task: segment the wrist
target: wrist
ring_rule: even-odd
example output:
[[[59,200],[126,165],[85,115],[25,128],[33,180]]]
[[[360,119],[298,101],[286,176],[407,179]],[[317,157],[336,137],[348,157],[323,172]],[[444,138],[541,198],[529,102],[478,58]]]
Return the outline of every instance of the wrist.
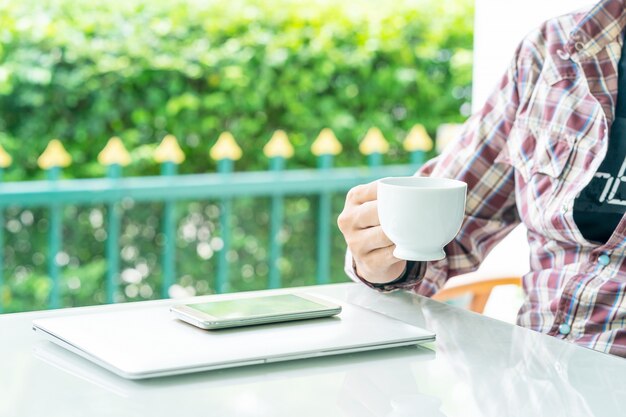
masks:
[[[392,284],[401,281],[405,276],[407,272],[408,268],[407,267],[409,262],[405,262],[404,267],[399,274],[393,274],[389,279],[378,280],[375,278],[380,277],[381,274],[363,274],[359,272],[359,268],[357,262],[353,257],[352,262],[353,270],[357,277],[362,280],[367,282],[375,286],[380,286]]]

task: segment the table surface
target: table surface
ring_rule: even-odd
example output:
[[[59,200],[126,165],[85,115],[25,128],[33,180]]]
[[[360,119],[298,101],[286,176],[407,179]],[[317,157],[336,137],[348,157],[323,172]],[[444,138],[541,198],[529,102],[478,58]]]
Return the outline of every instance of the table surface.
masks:
[[[141,381],[125,380],[40,338],[31,328],[31,321],[36,318],[99,311],[138,309],[157,304],[168,305],[179,301],[167,300],[5,315],[0,317],[0,416],[117,416],[290,416],[380,416],[397,417],[420,416],[604,416],[623,415],[626,386],[626,360],[586,349],[534,332],[406,292],[378,293],[358,284],[351,283],[310,287],[310,291],[344,302],[349,302],[436,332],[438,341],[425,347],[400,348],[238,368]]]

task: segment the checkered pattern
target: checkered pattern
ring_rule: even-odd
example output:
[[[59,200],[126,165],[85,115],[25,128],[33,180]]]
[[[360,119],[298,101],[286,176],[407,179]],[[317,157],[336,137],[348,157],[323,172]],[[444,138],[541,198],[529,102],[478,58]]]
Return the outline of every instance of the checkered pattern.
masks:
[[[443,260],[414,266],[405,280],[393,284],[391,288],[406,288],[428,296],[433,295],[449,277],[475,270],[490,250],[521,221],[527,226],[531,253],[531,271],[523,277],[525,301],[518,315],[518,324],[598,350],[626,357],[626,221],[624,217],[610,240],[602,245],[585,240],[574,222],[572,210],[574,199],[595,174],[606,153],[609,128],[612,122],[617,94],[617,68],[623,40],[621,34],[626,24],[625,0],[603,0],[587,12],[577,12],[550,20],[529,34],[520,44],[506,73],[481,110],[467,121],[460,137],[437,158],[430,161],[417,174],[458,179],[469,184],[465,220],[457,237],[445,249],[448,256]],[[607,266],[597,260],[603,254],[611,257]],[[349,253],[346,270],[355,278]]]

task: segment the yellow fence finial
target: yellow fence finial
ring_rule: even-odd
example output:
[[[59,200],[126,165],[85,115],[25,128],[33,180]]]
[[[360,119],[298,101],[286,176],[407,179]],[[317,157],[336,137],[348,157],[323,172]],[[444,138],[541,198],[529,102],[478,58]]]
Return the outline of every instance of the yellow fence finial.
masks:
[[[0,168],[6,168],[12,164],[12,157],[6,152],[4,148],[0,145]]]
[[[311,147],[312,153],[317,156],[326,155],[335,155],[339,154],[342,150],[342,146],[331,129],[329,128],[324,128],[313,143]]]
[[[369,129],[364,138],[359,145],[359,149],[362,154],[366,155],[370,155],[376,153],[383,154],[387,153],[389,149],[389,145],[379,128],[374,127]]]
[[[433,142],[426,130],[424,126],[420,124],[415,124],[405,139],[403,143],[404,149],[409,152],[422,151],[430,151],[433,147]]]
[[[154,159],[159,163],[171,162],[177,165],[181,163],[185,160],[185,156],[182,150],[179,145],[176,137],[172,135],[168,134],[163,139],[154,152]]]
[[[269,142],[264,146],[263,150],[265,155],[269,158],[277,157],[281,157],[286,159],[292,157],[294,153],[294,149],[288,139],[286,132],[282,130],[276,130],[272,136]]]
[[[210,156],[212,159],[217,161],[226,159],[231,160],[237,160],[241,158],[242,154],[242,150],[236,142],[232,134],[226,131],[221,134],[218,139],[215,145],[211,148],[210,152]]]
[[[105,166],[115,165],[116,164],[122,166],[127,166],[131,161],[130,155],[124,146],[120,138],[118,137],[111,137],[103,149],[98,156],[98,162]]]
[[[70,155],[63,146],[60,140],[56,139],[52,139],[49,143],[44,151],[37,160],[39,168],[46,170],[56,167],[66,167],[70,165],[72,160]]]

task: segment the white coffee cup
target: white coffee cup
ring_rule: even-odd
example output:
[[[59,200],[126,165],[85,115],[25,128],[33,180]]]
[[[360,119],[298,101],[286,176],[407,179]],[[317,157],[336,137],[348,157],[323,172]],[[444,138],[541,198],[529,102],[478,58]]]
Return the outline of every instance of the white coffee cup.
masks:
[[[415,261],[431,261],[445,258],[443,247],[453,240],[459,231],[464,217],[467,184],[461,181],[443,178],[423,177],[389,177],[378,181],[378,214],[383,231],[396,246],[393,253],[396,258]]]

